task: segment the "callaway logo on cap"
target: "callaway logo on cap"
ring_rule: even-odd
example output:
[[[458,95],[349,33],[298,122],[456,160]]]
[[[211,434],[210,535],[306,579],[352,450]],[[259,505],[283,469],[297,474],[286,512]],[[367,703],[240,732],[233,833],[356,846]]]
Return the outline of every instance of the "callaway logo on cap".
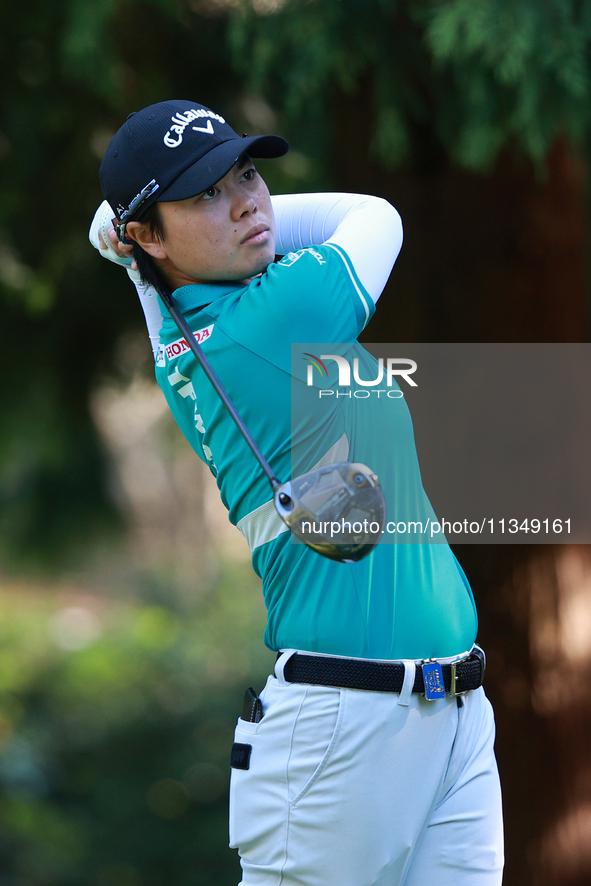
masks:
[[[130,221],[155,201],[175,201],[194,196],[206,190],[226,175],[242,154],[246,153],[255,158],[280,157],[288,151],[289,145],[283,138],[273,135],[239,137],[222,116],[195,102],[173,100],[155,104],[131,114],[112,139],[99,170],[99,177],[104,196],[113,208],[119,220],[124,223]]]
[[[193,121],[198,121],[202,118],[207,117],[215,119],[224,125],[225,119],[211,111],[204,108],[192,108],[183,114],[179,113],[175,114],[171,119],[173,124],[164,136],[163,140],[166,146],[172,148],[176,148],[182,143],[184,131],[189,124]],[[211,119],[208,119],[205,126],[191,126],[192,131],[200,131],[214,136],[214,129]]]

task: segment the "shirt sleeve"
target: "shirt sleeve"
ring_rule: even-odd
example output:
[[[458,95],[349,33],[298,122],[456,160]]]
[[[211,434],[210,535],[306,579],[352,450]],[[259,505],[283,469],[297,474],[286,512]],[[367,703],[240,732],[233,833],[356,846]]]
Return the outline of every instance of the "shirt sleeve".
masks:
[[[346,254],[334,244],[327,243],[288,253],[280,262],[270,265],[266,273],[252,281],[246,290],[242,292],[224,318],[224,328],[227,334],[238,343],[291,374],[291,344],[317,342],[354,342],[375,311],[375,305],[361,284]]]
[[[272,199],[276,220],[277,250],[285,256],[276,264],[271,265],[260,279],[253,281],[237,308],[237,314],[244,314],[244,322],[233,327],[240,330],[242,343],[254,350],[255,341],[250,339],[249,316],[258,315],[256,340],[275,365],[281,365],[282,342],[354,342],[374,313],[376,302],[386,282],[402,243],[402,228],[398,212],[382,198],[347,194],[306,194],[301,195],[281,195]]]
[[[383,290],[402,245],[403,235],[401,218],[395,208],[387,201],[379,197],[341,193],[279,195],[272,198],[277,230],[277,252],[281,255],[317,244],[332,244],[344,252],[361,285],[375,304]]]

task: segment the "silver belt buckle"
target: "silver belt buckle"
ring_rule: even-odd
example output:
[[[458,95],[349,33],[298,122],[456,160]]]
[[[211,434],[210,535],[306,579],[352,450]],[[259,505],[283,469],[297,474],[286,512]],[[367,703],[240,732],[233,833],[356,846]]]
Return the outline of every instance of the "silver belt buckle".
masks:
[[[450,691],[449,693],[451,697],[457,697],[465,694],[470,690],[457,691],[457,667],[461,664],[466,661],[470,658],[470,654],[455,662],[450,665],[451,671],[451,676]]]

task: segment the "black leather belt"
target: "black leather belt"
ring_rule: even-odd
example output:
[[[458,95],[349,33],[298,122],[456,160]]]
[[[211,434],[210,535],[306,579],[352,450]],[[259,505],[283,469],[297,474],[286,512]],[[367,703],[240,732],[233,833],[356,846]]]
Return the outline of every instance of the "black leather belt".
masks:
[[[405,671],[404,663],[398,662],[381,662],[369,660],[310,655],[295,652],[286,663],[284,669],[284,675],[287,682],[312,684],[354,689],[389,692],[400,692],[403,686]],[[468,657],[455,663],[440,665],[445,692],[455,696],[482,686],[486,662],[484,651],[476,645]],[[416,665],[415,677],[412,693],[425,693],[424,668],[430,665],[430,660]]]

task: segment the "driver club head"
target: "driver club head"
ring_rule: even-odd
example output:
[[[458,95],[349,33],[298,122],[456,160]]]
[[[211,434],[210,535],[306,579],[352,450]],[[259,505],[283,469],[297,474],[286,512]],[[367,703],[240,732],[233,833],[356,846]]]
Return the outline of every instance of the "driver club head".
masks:
[[[350,563],[358,561],[370,553],[381,538],[385,522],[385,500],[377,475],[362,463],[340,462],[317,468],[281,485],[275,490],[274,499],[277,512],[294,534],[307,545],[325,557],[339,562]]]

